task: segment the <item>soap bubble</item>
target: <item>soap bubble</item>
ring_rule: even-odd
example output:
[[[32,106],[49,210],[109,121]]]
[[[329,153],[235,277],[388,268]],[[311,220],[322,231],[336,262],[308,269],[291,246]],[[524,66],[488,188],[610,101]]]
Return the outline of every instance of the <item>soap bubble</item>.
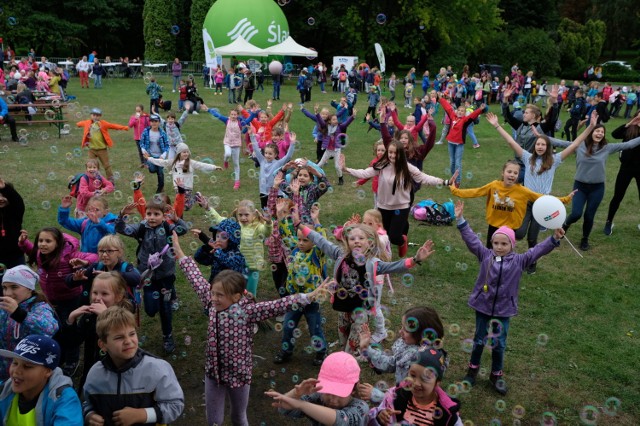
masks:
[[[387,21],[387,17],[385,14],[381,13],[379,14],[378,14],[376,18],[376,22],[381,25],[384,25]]]
[[[156,47],[160,47],[162,45],[162,41],[160,39],[156,39],[155,41],[155,45]]]
[[[583,425],[596,425],[598,420],[599,412],[598,408],[594,406],[588,405],[583,407],[580,413],[580,419]]]
[[[10,26],[14,26],[17,25],[18,21],[15,17],[9,17],[7,20],[7,24]]]
[[[546,343],[547,345],[549,338],[547,334],[542,333],[537,336],[537,340],[536,341],[539,346],[546,346]]]
[[[191,336],[188,336],[188,335],[184,337],[184,344],[187,346],[189,346],[192,342]]]
[[[52,110],[46,110],[44,114],[45,119],[50,121],[55,119],[56,115],[56,113]]]
[[[41,204],[42,209],[47,210],[49,210],[51,207],[51,203],[48,201],[43,201]]]
[[[614,397],[611,397],[606,400],[604,405],[603,407],[603,411],[606,415],[611,416],[615,416],[620,410],[621,406],[621,402],[618,398]]]
[[[177,36],[180,32],[180,27],[177,25],[173,25],[171,28],[171,34],[175,36]]]
[[[307,24],[311,26],[313,26],[315,23],[315,18],[311,17],[309,17],[307,21]]]

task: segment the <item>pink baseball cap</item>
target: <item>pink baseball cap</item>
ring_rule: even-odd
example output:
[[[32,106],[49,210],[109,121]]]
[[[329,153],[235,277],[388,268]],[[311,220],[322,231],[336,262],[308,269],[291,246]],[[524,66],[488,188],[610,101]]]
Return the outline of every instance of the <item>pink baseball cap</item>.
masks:
[[[355,385],[359,381],[360,369],[357,361],[352,355],[345,352],[336,352],[329,355],[323,362],[318,377],[318,385],[323,387],[317,392],[322,393],[335,395],[339,397],[347,397],[352,393]]]
[[[512,229],[506,226],[501,226],[495,231],[493,235],[498,234],[502,234],[506,235],[509,239],[512,245],[512,249],[516,250],[515,249],[516,244],[515,233]]]

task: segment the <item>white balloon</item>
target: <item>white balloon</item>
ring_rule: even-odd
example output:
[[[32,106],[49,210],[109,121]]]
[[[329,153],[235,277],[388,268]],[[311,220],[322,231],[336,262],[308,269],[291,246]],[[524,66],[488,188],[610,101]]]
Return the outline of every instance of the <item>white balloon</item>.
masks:
[[[532,213],[536,221],[542,226],[549,229],[557,229],[562,227],[566,218],[566,209],[563,203],[556,197],[548,195],[543,195],[534,202],[532,209]]]
[[[268,67],[270,73],[273,74],[279,74],[282,72],[283,66],[281,62],[275,60],[271,62]]]

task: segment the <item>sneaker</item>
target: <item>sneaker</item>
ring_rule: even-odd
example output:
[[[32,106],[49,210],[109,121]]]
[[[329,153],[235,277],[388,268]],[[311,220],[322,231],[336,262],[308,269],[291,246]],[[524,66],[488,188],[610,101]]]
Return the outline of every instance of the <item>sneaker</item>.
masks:
[[[473,367],[468,367],[467,373],[463,379],[463,383],[465,381],[474,386],[476,381],[476,377],[477,377],[479,371],[479,367],[471,368]]]
[[[579,248],[583,251],[588,251],[590,248],[590,246],[588,242],[588,238],[582,238],[581,241],[580,246]]]
[[[284,350],[280,350],[274,357],[273,362],[276,364],[281,364],[287,362],[291,359],[292,355],[292,353],[283,351]]]
[[[437,145],[441,145],[444,143],[442,141],[438,141],[434,144]]]
[[[69,377],[73,377],[77,371],[79,364],[78,362],[72,362],[70,363],[64,363],[61,367],[64,375]]]
[[[476,149],[480,148],[480,145],[479,144],[475,144],[474,143],[473,148]]]
[[[607,221],[604,227],[604,229],[603,231],[605,235],[609,236],[613,233],[612,232],[614,226],[613,222],[609,221]]]
[[[326,353],[324,352],[316,352],[315,356],[312,362],[312,365],[317,367],[321,366],[323,362],[326,357]]]
[[[338,185],[344,185],[344,181],[343,177],[339,177],[339,180]]]
[[[229,162],[228,161],[224,161],[224,169],[228,169],[229,165]]]
[[[194,115],[198,115],[200,114],[196,111],[193,111],[192,114]]]
[[[172,93],[176,93],[176,91],[174,90],[172,90]]]
[[[503,396],[507,394],[508,389],[507,384],[505,380],[503,375],[497,375],[492,372],[490,376],[490,382],[492,383],[493,387],[499,394],[503,395]]]
[[[173,338],[170,334],[169,336],[165,336],[163,339],[163,347],[164,351],[166,354],[170,354],[174,352],[176,348],[175,343]]]
[[[532,275],[536,273],[537,265],[537,264],[535,261],[534,263],[528,266],[526,270],[527,272],[527,274]]]
[[[236,192],[240,187],[240,181],[238,180],[236,181],[235,182],[233,188]]]
[[[406,235],[403,235],[403,237],[404,243],[400,246],[398,246],[398,253],[399,257],[403,258],[406,254],[408,249],[408,240]]]
[[[175,299],[170,302],[172,311],[176,311],[179,310],[180,304],[179,300],[177,299]]]

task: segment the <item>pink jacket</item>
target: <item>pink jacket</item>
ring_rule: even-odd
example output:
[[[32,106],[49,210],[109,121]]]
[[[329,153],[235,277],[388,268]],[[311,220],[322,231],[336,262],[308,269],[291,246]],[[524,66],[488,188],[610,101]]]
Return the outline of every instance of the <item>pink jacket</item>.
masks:
[[[140,141],[142,132],[146,127],[149,127],[149,114],[144,113],[139,117],[135,114],[130,117],[128,126],[133,129],[134,133],[134,141]]]
[[[410,201],[410,194],[412,185],[409,185],[405,188],[402,184],[394,190],[395,172],[393,165],[389,165],[381,170],[376,170],[372,167],[365,169],[355,169],[347,168],[346,171],[351,175],[357,178],[368,178],[379,177],[378,184],[377,203],[378,207],[387,210],[405,209],[409,207]],[[433,186],[444,183],[442,179],[425,174],[413,165],[408,164],[409,170],[413,180],[417,183],[421,183]]]
[[[40,286],[51,304],[54,305],[58,302],[68,301],[78,297],[82,291],[82,287],[69,288],[66,284],[65,280],[67,275],[71,274],[73,270],[69,263],[70,260],[76,258],[85,260],[91,263],[98,262],[98,255],[93,253],[84,253],[79,251],[79,241],[74,237],[64,233],[64,246],[58,263],[56,267],[46,270],[42,266],[41,254],[38,249],[37,256],[38,272],[40,280]],[[27,239],[18,245],[25,254],[31,252],[34,246],[32,242]]]
[[[92,196],[96,195],[96,191],[100,191],[103,193],[110,193],[114,191],[114,187],[113,183],[104,177],[100,176],[100,178],[92,178],[86,174],[80,181],[78,192],[76,207],[78,211],[84,212],[88,201]]]

